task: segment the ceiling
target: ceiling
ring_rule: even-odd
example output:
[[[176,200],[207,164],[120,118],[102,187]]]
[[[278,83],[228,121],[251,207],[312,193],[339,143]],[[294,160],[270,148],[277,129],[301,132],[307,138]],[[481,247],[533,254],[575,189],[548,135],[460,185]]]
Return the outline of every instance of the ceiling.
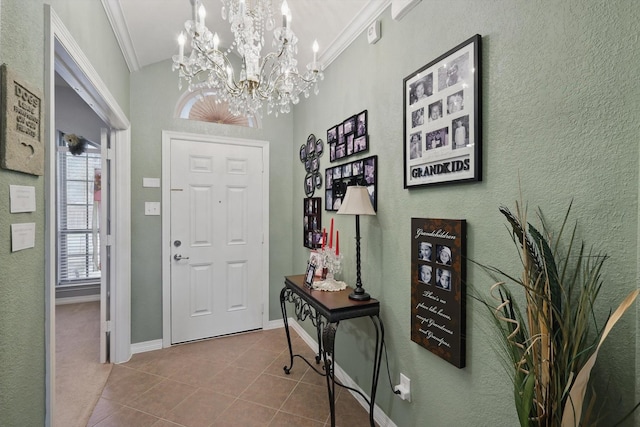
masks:
[[[192,17],[192,6],[190,0],[102,0],[105,9],[131,72],[148,65],[169,59],[178,52],[177,36],[184,27],[184,22]],[[391,4],[391,0],[287,0],[292,16],[291,27],[298,38],[298,59],[299,69],[303,70],[312,59],[312,44],[316,38],[320,47],[318,58],[324,69]],[[221,47],[227,47],[232,38],[228,23],[221,18],[221,8],[222,4],[220,0],[201,0],[207,11],[206,25],[213,32],[218,32],[221,39]],[[274,13],[277,24],[281,0],[272,0]],[[265,40],[265,52],[270,51],[271,37]]]

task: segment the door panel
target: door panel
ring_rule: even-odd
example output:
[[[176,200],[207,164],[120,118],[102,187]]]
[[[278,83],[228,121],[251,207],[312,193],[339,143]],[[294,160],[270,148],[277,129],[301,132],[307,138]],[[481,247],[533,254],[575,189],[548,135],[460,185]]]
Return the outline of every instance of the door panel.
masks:
[[[262,291],[260,276],[263,267],[262,252],[262,149],[258,147],[180,140],[171,140],[171,239],[172,243],[171,278],[171,342],[176,343],[258,328],[262,326]]]

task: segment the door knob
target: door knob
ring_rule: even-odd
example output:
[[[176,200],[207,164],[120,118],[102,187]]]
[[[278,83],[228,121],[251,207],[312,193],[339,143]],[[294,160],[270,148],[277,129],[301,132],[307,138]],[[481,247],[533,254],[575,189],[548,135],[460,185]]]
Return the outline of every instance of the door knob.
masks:
[[[183,256],[179,254],[175,254],[173,258],[177,261],[188,259],[190,258],[188,257],[183,257]]]

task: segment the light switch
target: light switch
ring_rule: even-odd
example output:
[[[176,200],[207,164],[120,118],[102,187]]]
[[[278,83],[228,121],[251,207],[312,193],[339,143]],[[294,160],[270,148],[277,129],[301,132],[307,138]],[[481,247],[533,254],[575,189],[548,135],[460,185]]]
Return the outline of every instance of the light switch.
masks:
[[[160,186],[160,179],[158,178],[150,178],[144,177],[143,180],[143,187],[159,188]]]
[[[160,202],[145,202],[145,215],[160,215]]]

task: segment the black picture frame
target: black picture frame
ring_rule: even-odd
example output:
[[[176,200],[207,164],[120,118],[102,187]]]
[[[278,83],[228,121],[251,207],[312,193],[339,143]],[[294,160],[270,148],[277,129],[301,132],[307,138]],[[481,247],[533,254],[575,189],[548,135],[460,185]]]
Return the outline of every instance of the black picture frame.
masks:
[[[411,340],[460,369],[465,367],[466,359],[465,339],[466,335],[466,220],[411,218]]]
[[[482,181],[481,96],[481,36],[477,34],[470,38],[406,77],[403,81],[403,90],[404,136],[403,141],[404,189],[423,186],[448,183]]]
[[[323,200],[319,197],[309,197],[304,199],[303,200],[303,246],[304,246],[310,249],[316,249],[321,247],[322,229],[321,204]]]
[[[304,283],[307,288],[312,288],[315,273],[317,266],[311,262],[308,262],[306,271],[304,279]]]
[[[378,160],[377,155],[368,157],[332,167],[325,170],[325,210],[330,211],[337,211],[341,204],[348,186],[353,185],[361,185],[367,187],[372,205],[375,211],[377,211],[377,180]]]
[[[327,130],[327,143],[329,146],[330,162],[334,162],[339,160],[369,150],[368,123],[368,110],[364,110],[359,113],[352,116],[346,119],[342,122],[332,127]]]

